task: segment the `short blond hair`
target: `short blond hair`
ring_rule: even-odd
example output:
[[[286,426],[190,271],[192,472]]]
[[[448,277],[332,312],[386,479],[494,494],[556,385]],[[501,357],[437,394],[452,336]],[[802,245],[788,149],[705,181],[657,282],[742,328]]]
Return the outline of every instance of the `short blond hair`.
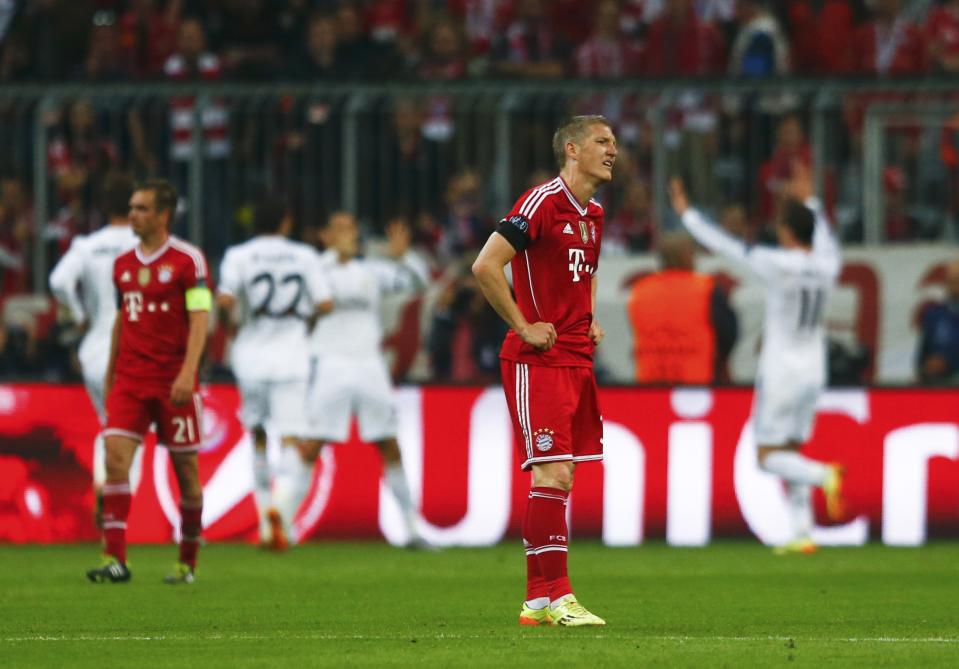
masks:
[[[562,124],[554,133],[552,145],[557,164],[561,170],[565,167],[566,160],[565,147],[568,142],[578,144],[582,143],[588,130],[591,126],[599,124],[612,129],[611,123],[603,115],[582,115],[572,117]]]

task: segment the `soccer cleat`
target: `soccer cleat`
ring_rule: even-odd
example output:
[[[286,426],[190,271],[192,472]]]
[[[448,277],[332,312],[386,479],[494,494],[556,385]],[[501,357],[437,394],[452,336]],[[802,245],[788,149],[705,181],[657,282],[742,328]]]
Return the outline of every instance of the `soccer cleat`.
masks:
[[[818,546],[812,540],[808,539],[795,540],[779,546],[774,547],[773,551],[775,555],[804,554],[812,554],[818,551]]]
[[[830,519],[836,521],[841,519],[845,514],[845,501],[842,490],[845,472],[845,468],[839,465],[833,464],[829,466],[829,471],[825,482],[822,487],[825,498],[827,514]]]
[[[289,541],[283,526],[283,522],[279,512],[275,509],[268,510],[268,518],[271,529],[271,535],[268,547],[272,550],[278,552],[283,552],[289,548]]]
[[[94,583],[123,583],[127,582],[131,579],[132,575],[126,564],[119,561],[116,557],[103,554],[101,564],[98,568],[91,569],[86,572],[87,578]]]
[[[550,615],[550,610],[548,605],[540,609],[531,609],[524,601],[519,618],[519,624],[531,626],[544,625],[550,625],[552,622]]]
[[[195,570],[188,564],[181,562],[177,562],[174,566],[173,571],[164,577],[163,582],[170,585],[183,584],[193,584],[195,581]]]
[[[420,536],[414,536],[411,540],[405,547],[410,550],[428,552],[439,552],[440,548],[436,545],[432,543]]]
[[[561,626],[601,626],[606,624],[605,621],[589,611],[581,605],[573,594],[569,594],[562,598],[558,606],[550,608],[549,615],[552,625]]]

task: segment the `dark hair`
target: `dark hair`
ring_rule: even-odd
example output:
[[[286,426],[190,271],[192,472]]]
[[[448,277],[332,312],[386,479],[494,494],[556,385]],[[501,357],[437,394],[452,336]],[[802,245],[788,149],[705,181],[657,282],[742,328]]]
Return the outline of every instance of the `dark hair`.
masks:
[[[811,246],[815,224],[815,218],[813,212],[803,204],[794,199],[788,199],[785,205],[785,209],[783,215],[783,224],[789,228],[799,243],[806,246]]]
[[[103,212],[107,219],[127,217],[130,207],[130,199],[135,188],[135,182],[130,174],[123,172],[112,172],[105,177],[101,189],[101,205]]]
[[[171,216],[170,220],[172,224],[172,217],[175,212],[178,199],[178,195],[175,187],[168,181],[164,179],[149,179],[137,185],[136,190],[143,191],[151,191],[154,195],[154,208],[159,212],[170,212]]]
[[[283,199],[273,196],[266,196],[256,205],[253,220],[253,230],[255,234],[272,234],[279,231],[285,218],[289,213],[289,208]]]

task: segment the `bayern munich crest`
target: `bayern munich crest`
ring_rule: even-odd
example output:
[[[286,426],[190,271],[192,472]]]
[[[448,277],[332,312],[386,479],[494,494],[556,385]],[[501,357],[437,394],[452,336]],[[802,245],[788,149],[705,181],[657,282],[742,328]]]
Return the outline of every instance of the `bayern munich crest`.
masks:
[[[547,452],[552,448],[554,441],[553,439],[554,431],[547,428],[541,428],[534,431],[533,440],[538,451],[543,452]]]

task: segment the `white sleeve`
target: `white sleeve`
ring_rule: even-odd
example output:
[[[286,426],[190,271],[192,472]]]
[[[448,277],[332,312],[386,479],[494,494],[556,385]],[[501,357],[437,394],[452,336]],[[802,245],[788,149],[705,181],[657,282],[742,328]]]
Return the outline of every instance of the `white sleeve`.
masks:
[[[217,292],[226,294],[238,297],[242,290],[242,279],[239,269],[239,264],[236,260],[236,255],[234,251],[228,250],[224,256],[220,268],[220,279],[217,286]]]
[[[777,250],[756,246],[748,246],[745,242],[730,235],[695,209],[689,207],[682,217],[682,222],[691,235],[702,245],[713,252],[726,257],[734,261],[744,263],[756,273],[763,277],[767,277],[776,269]]]
[[[815,219],[815,224],[812,243],[813,252],[816,257],[829,266],[830,270],[838,276],[841,268],[841,251],[838,241],[833,232],[829,221],[820,201],[815,197],[811,197],[803,203],[813,212]]]
[[[87,317],[79,293],[79,285],[83,270],[84,253],[83,248],[83,237],[77,237],[72,242],[70,247],[54,268],[49,279],[51,291],[59,303],[69,310],[72,320],[76,323],[84,323]]]
[[[319,254],[310,250],[310,256],[307,262],[308,270],[306,274],[307,287],[311,301],[315,305],[323,302],[332,299],[332,288],[329,281],[325,266],[322,262]]]
[[[407,292],[418,292],[425,289],[429,279],[429,271],[426,262],[414,253],[408,252],[397,260],[377,259],[368,260],[369,265],[376,277],[381,290],[386,293]]]

